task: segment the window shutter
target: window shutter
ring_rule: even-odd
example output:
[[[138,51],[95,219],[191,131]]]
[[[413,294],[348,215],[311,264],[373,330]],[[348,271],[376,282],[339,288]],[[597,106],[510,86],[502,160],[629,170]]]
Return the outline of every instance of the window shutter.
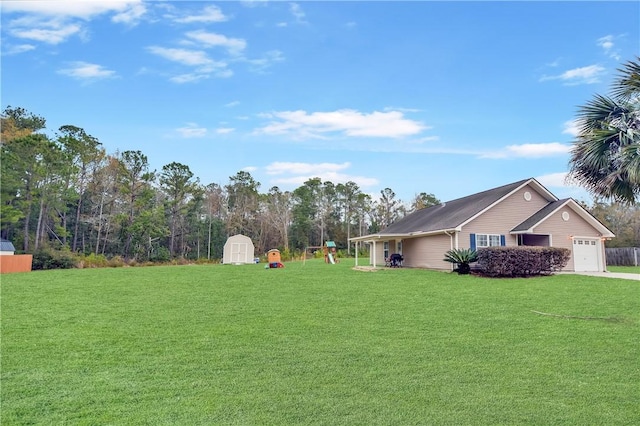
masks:
[[[505,235],[500,235],[500,245],[502,246],[506,246],[506,240]]]
[[[472,234],[474,233],[470,234],[470,248],[473,250],[477,249],[476,248],[476,234]]]

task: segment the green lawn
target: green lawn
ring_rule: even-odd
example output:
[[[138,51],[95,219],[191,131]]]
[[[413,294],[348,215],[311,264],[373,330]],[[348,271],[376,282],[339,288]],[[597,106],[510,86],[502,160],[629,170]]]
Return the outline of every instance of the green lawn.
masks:
[[[530,424],[613,425],[640,424],[640,284],[635,281],[568,275],[523,279],[489,279],[422,270],[399,269],[364,272],[352,270],[348,259],[334,266],[319,262],[287,263],[285,269],[264,270],[264,265],[228,266],[215,265],[51,271],[4,275],[1,279],[1,402],[1,424],[236,425],[416,425],[509,425]]]
[[[634,273],[639,274],[640,274],[640,266],[635,267],[633,266],[607,266],[607,270],[611,272]]]

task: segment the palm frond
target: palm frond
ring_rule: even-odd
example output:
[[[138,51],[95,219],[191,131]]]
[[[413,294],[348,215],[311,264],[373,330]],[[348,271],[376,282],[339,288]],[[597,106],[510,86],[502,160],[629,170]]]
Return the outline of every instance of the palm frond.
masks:
[[[624,100],[628,100],[640,96],[640,57],[637,57],[636,60],[629,61],[620,68],[618,70],[619,74],[613,84],[612,91],[613,96]]]

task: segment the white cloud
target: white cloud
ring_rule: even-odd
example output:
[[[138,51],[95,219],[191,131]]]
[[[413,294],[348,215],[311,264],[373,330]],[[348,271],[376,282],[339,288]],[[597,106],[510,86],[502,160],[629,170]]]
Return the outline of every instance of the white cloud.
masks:
[[[562,132],[562,134],[568,134],[574,137],[578,136],[580,132],[580,126],[579,121],[574,119],[575,120],[570,120],[565,122],[564,124],[564,128]]]
[[[601,47],[606,55],[616,60],[620,60],[621,57],[618,50],[614,49],[615,45],[614,43],[615,37],[612,35],[608,35],[603,37],[602,37],[597,40],[597,45]]]
[[[263,57],[258,59],[245,59],[251,66],[253,71],[259,72],[263,72],[272,65],[277,62],[284,61],[284,56],[281,51],[276,50],[272,50],[265,53]]]
[[[299,4],[297,3],[290,3],[290,11],[293,16],[298,23],[307,23],[306,19],[306,15]]]
[[[240,3],[245,7],[250,8],[267,5],[267,4],[269,0],[240,0]]]
[[[235,38],[229,38],[223,35],[207,32],[203,30],[199,30],[186,33],[186,36],[203,44],[208,47],[219,46],[226,48],[231,54],[236,55],[240,54],[246,47],[246,40]]]
[[[86,21],[103,14],[113,14],[112,21],[118,23],[134,24],[145,14],[146,9],[141,0],[95,1],[67,1],[49,0],[47,1],[6,1],[2,3],[2,13],[7,15],[14,14],[20,14],[19,18],[11,19],[7,25],[10,29],[9,33],[14,37],[28,39],[43,42],[49,44],[60,44],[75,35],[83,35],[86,31]]]
[[[412,113],[421,112],[421,110],[419,109],[414,108],[398,107],[385,107],[384,110],[386,112],[393,111],[397,111],[405,113]]]
[[[398,138],[417,134],[428,128],[422,123],[405,118],[400,111],[364,113],[354,110],[344,109],[331,112],[320,112],[308,113],[303,110],[274,112],[264,116],[273,119],[267,126],[257,129],[258,133],[278,135],[289,135],[295,138],[321,138],[328,133],[338,133],[345,136],[358,137],[373,137]]]
[[[543,185],[547,187],[563,187],[567,185],[567,180],[568,172],[561,172],[557,173],[553,173],[536,177],[536,179]]]
[[[348,162],[342,163],[319,163],[289,162],[274,162],[267,166],[266,169],[267,174],[271,175],[290,174],[308,174],[315,175],[313,174],[334,173],[341,170],[347,169],[352,165]]]
[[[71,63],[69,68],[59,70],[58,73],[82,80],[94,80],[114,77],[116,75],[115,71],[105,69],[105,68],[100,65],[80,61]]]
[[[223,22],[229,19],[223,13],[218,6],[211,5],[203,8],[201,12],[193,15],[184,16],[180,18],[176,18],[175,21],[179,23],[200,23]]]
[[[207,128],[200,127],[195,123],[187,123],[185,127],[177,128],[176,131],[181,137],[186,138],[198,138],[206,136],[207,132]]]
[[[218,134],[227,134],[231,133],[235,131],[235,128],[218,128],[214,131]]]
[[[18,45],[8,46],[3,50],[2,54],[5,55],[13,55],[22,53],[30,51],[35,49],[37,48],[33,45],[29,44],[22,44]]]
[[[329,181],[335,184],[351,181],[364,188],[379,185],[379,180],[375,178],[353,175],[343,172],[351,166],[350,162],[340,163],[313,163],[291,162],[274,162],[265,167],[268,175],[281,176],[270,180],[270,183],[276,185],[290,185],[296,187],[301,185],[308,180],[317,177],[324,181]]]
[[[145,6],[141,3],[137,3],[132,5],[129,9],[119,13],[113,16],[112,21],[116,23],[121,23],[131,25],[137,24],[147,11]]]
[[[187,66],[195,67],[193,72],[185,73],[171,77],[169,80],[175,83],[188,83],[195,82],[212,77],[226,78],[233,75],[233,71],[227,68],[226,62],[215,61],[209,58],[205,51],[171,48],[167,48],[155,46],[151,46],[146,48],[152,53],[174,62]]]
[[[592,84],[600,82],[600,78],[606,71],[604,67],[597,65],[591,65],[583,67],[568,70],[561,74],[553,76],[543,76],[539,81],[559,80],[564,81],[566,85]]]
[[[180,84],[197,82],[198,81],[209,78],[209,75],[204,73],[187,73],[185,74],[181,74],[172,77],[168,80],[174,83]]]
[[[35,14],[39,15],[61,17],[70,17],[86,19],[105,13],[112,12],[122,14],[133,8],[138,10],[143,5],[142,0],[101,0],[85,1],[53,0],[48,0],[44,1],[7,1],[3,2],[2,9],[2,13],[14,13],[18,12]]]
[[[234,107],[240,105],[240,101],[233,101],[231,102],[230,102],[224,105],[226,107]]]
[[[491,152],[480,155],[480,158],[489,158],[498,159],[519,157],[520,158],[537,158],[554,156],[567,154],[571,148],[569,145],[554,142],[550,143],[511,145],[507,146],[503,150]]]
[[[64,42],[73,35],[78,35],[83,31],[81,26],[77,24],[67,23],[62,23],[55,21],[44,22],[31,20],[28,20],[28,26],[17,25],[17,27],[10,30],[10,34],[17,38],[28,39],[54,45]]]
[[[597,40],[597,45],[601,47],[606,51],[608,51],[613,48],[614,44],[613,41],[613,37],[612,35],[609,35],[602,37]]]
[[[558,172],[539,176],[534,178],[544,186],[548,188],[553,188],[553,192],[560,198],[564,198],[571,197],[577,200],[581,200],[588,203],[592,198],[588,191],[582,187],[579,183],[570,177],[568,172]]]
[[[191,66],[196,65],[209,65],[215,62],[207,56],[206,52],[198,50],[192,50],[172,48],[166,48],[155,46],[151,46],[147,49],[152,53],[169,60]]]

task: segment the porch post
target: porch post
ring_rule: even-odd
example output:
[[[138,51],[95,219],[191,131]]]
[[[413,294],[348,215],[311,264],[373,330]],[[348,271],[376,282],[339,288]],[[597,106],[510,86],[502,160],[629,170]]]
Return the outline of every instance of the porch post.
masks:
[[[357,242],[353,243],[355,244],[355,266],[358,266],[358,244]]]
[[[373,240],[373,250],[372,254],[373,258],[373,268],[377,267],[376,266],[376,242],[377,241]]]

